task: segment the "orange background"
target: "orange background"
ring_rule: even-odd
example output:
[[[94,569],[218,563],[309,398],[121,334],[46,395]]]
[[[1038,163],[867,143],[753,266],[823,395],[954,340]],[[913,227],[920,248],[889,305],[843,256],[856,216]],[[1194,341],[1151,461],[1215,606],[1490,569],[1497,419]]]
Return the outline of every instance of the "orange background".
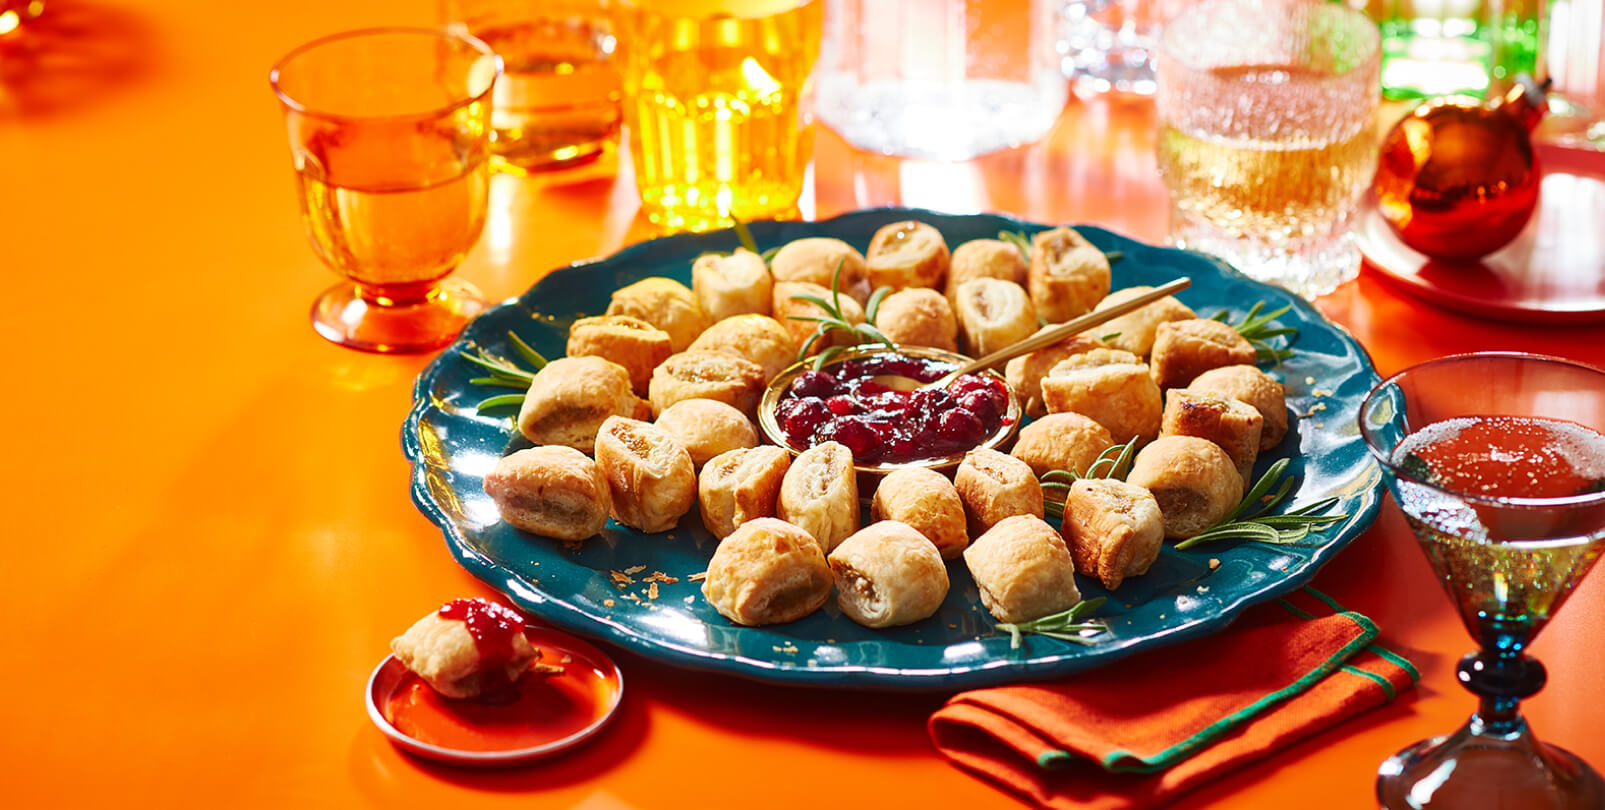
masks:
[[[438,531],[412,507],[398,433],[422,359],[367,356],[319,340],[305,321],[311,299],[334,278],[314,257],[299,226],[281,116],[266,83],[267,66],[293,45],[335,30],[375,24],[433,22],[434,8],[423,0],[217,4],[182,0],[52,0],[37,28],[0,58],[0,260],[4,281],[4,542],[0,557],[4,662],[0,664],[0,805],[19,808],[105,806],[308,807],[384,806],[638,808],[670,807],[1010,807],[1013,801],[934,756],[923,723],[940,698],[801,691],[676,670],[620,653],[628,687],[620,718],[588,746],[544,765],[488,774],[437,767],[400,755],[367,721],[362,686],[396,632],[450,598],[489,592],[450,560]],[[1453,662],[1472,647],[1391,503],[1376,524],[1318,576],[1315,585],[1379,622],[1388,641],[1421,665],[1425,680],[1410,696],[1218,782],[1177,806],[1370,807],[1376,765],[1404,744],[1457,727],[1475,704],[1453,681]],[[856,153],[825,129],[819,133],[814,181],[817,216],[886,203],[1008,212],[1041,221],[1093,222],[1151,242],[1163,239],[1168,205],[1154,167],[1151,105],[1075,101],[1044,144],[963,164],[914,163]],[[496,177],[489,227],[461,274],[496,300],[523,291],[549,268],[643,239],[629,168],[608,165],[564,179]],[[1538,350],[1605,364],[1605,328],[1525,329],[1459,316],[1402,296],[1369,271],[1319,304],[1360,338],[1384,374],[1441,354],[1478,349]],[[1586,582],[1536,645],[1551,683],[1523,708],[1539,734],[1605,768],[1605,575]]]

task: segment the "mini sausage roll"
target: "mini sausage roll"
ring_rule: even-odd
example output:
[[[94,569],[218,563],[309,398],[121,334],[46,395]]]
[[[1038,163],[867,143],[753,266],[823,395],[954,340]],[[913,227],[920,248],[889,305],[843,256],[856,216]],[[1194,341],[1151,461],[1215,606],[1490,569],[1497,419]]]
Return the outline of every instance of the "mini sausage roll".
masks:
[[[689,453],[664,430],[646,422],[615,416],[607,419],[598,435],[595,450],[596,461],[608,483],[613,517],[620,523],[649,533],[662,532],[673,528],[696,500],[697,481]]]
[[[703,523],[710,533],[721,539],[729,535],[742,524],[760,517],[774,517],[784,476],[790,465],[790,454],[778,447],[767,445],[731,450],[715,456],[703,466],[698,482],[698,499]]]
[[[604,358],[622,366],[628,371],[633,389],[638,396],[645,396],[653,369],[673,353],[671,341],[667,333],[640,319],[621,315],[606,315],[579,319],[570,326],[565,354],[570,357],[592,356]]]
[[[833,301],[829,288],[804,282],[778,282],[774,285],[773,302],[774,317],[792,334],[795,350],[799,350],[816,328],[816,322],[799,318],[827,317],[828,313],[812,302],[793,298],[799,295],[813,295],[825,301]],[[844,293],[839,298],[843,316],[851,323],[863,323],[865,319],[864,311],[857,301]],[[810,348],[811,355],[831,345],[845,345],[849,338],[839,335],[831,335],[818,341]]]
[[[586,453],[592,453],[597,432],[604,421],[612,415],[633,416],[638,413],[641,402],[634,394],[629,373],[624,367],[600,357],[566,357],[553,360],[535,374],[520,409],[518,425],[521,434],[536,445],[564,445]]]
[[[969,452],[956,470],[954,484],[964,506],[969,537],[978,537],[1000,521],[1011,516],[1030,515],[1040,518],[1044,515],[1043,495],[1039,481],[1025,462],[995,450],[979,448]]]
[[[876,314],[874,325],[896,344],[932,347],[956,352],[957,319],[948,300],[934,290],[923,288],[908,288],[891,294],[882,300]]]
[[[877,486],[871,504],[871,520],[896,521],[910,526],[932,543],[943,559],[953,559],[960,555],[968,543],[966,520],[963,503],[954,485],[942,474],[926,468],[903,468],[886,475]]]
[[[712,399],[728,404],[750,418],[754,415],[765,388],[766,380],[763,368],[747,360],[726,353],[700,350],[682,352],[671,356],[654,370],[649,386],[649,398],[653,413],[660,416],[671,404],[690,399]]]
[[[949,250],[940,232],[928,224],[910,220],[885,225],[876,231],[865,254],[871,288],[887,286],[895,290],[910,287],[940,288],[947,274],[950,258]]]
[[[965,282],[958,291],[956,308],[961,344],[969,355],[980,357],[1014,344],[1035,333],[1039,327],[1036,311],[1025,290],[1012,282],[984,278]]]
[[[1041,382],[1042,395],[1048,413],[1075,412],[1087,416],[1107,428],[1115,443],[1123,443],[1135,437],[1146,443],[1158,435],[1163,407],[1162,395],[1147,366],[1131,353],[1112,349],[1095,349],[1067,358],[1056,365]]]
[[[1259,449],[1263,452],[1278,444],[1289,430],[1284,385],[1253,365],[1232,365],[1206,371],[1196,377],[1188,386],[1189,390],[1207,392],[1241,401],[1257,409],[1263,418]]]
[[[783,479],[776,511],[778,517],[801,528],[818,541],[822,551],[829,552],[860,527],[857,477],[851,452],[845,445],[833,441],[820,444],[803,452],[793,459]]]
[[[1002,520],[981,536],[964,552],[965,562],[977,586],[983,605],[1000,622],[1025,622],[1068,610],[1081,600],[1074,578],[1075,566],[1065,542],[1057,531],[1038,516],[1018,515]]]
[[[743,524],[720,542],[709,563],[702,591],[711,606],[732,622],[750,626],[783,623],[802,618],[821,607],[829,598],[833,582],[831,572],[818,542],[802,529],[774,518],[757,518]]]
[[[708,324],[693,292],[677,281],[663,277],[650,277],[616,290],[613,294],[605,315],[626,315],[640,319],[667,333],[675,352],[684,351]]]
[[[764,315],[747,314],[730,317],[717,322],[702,333],[691,345],[689,351],[717,351],[743,358],[763,368],[766,382],[797,361],[797,345],[791,333],[778,321]]]
[[[495,504],[504,521],[518,529],[543,536],[572,542],[600,533],[611,511],[611,498],[607,482],[598,466],[582,452],[567,446],[543,446],[520,450],[498,460],[494,468],[484,479],[484,488]]]
[[[1161,388],[1184,387],[1204,371],[1225,366],[1256,363],[1256,353],[1252,345],[1228,324],[1209,319],[1191,319],[1161,324],[1158,328],[1151,356],[1152,373]]]
[[[1126,480],[1132,484],[1148,489],[1156,499],[1164,518],[1166,537],[1184,539],[1197,535],[1220,521],[1236,509],[1243,496],[1243,482],[1229,456],[1218,446],[1207,440],[1189,436],[1164,436],[1138,451]]]
[[[792,241],[781,247],[770,260],[770,268],[775,282],[804,282],[814,284],[829,290],[839,265],[841,271],[838,289],[861,305],[865,305],[872,291],[864,256],[846,242],[829,237],[809,237]]]
[[[731,255],[706,254],[697,258],[692,265],[692,288],[697,302],[707,321],[716,321],[742,314],[768,315],[771,307],[772,280],[767,266],[759,255],[743,248],[737,248]]]
[[[1052,345],[1008,361],[1005,370],[1006,380],[1020,398],[1026,415],[1033,417],[1040,417],[1047,413],[1041,392],[1041,381],[1055,365],[1066,358],[1098,348],[1109,348],[1105,342],[1088,334],[1082,334],[1071,337]]]
[[[1027,264],[1019,248],[1011,243],[996,239],[976,239],[962,244],[953,251],[944,293],[950,301],[956,299],[958,288],[965,282],[979,278],[992,278],[1012,282],[1023,287],[1027,284]]]
[[[1109,431],[1091,418],[1075,412],[1064,412],[1045,415],[1020,430],[1017,441],[1010,454],[1027,463],[1038,478],[1053,470],[1071,470],[1081,474],[1106,450],[1115,444]]]
[[[1115,318],[1096,328],[1099,335],[1112,335],[1107,341],[1110,347],[1125,350],[1144,358],[1150,356],[1159,324],[1197,318],[1196,313],[1173,296],[1167,296],[1133,311]],[[1113,291],[1100,302],[1095,309],[1102,310],[1130,300],[1154,289],[1149,286],[1135,286]]]
[[[875,523],[846,538],[827,558],[837,589],[837,601],[843,613],[858,624],[872,628],[906,625],[935,615],[948,591],[949,581],[943,559],[931,542],[917,530],[900,522],[889,520]]]
[[[511,658],[503,662],[485,660],[476,641],[463,620],[443,618],[438,611],[419,619],[402,635],[391,640],[391,648],[397,659],[440,694],[448,698],[471,699],[498,685],[516,682],[539,656],[539,652],[521,632],[510,634]],[[509,621],[522,625],[523,619],[514,612],[494,603],[488,603],[485,609],[507,613]]]
[[[1251,483],[1252,470],[1259,451],[1263,418],[1255,408],[1237,400],[1188,389],[1172,389],[1166,393],[1166,403],[1162,419],[1161,435],[1184,435],[1206,439],[1221,447],[1231,459],[1246,487]]]
[[[1157,558],[1164,536],[1164,518],[1158,502],[1148,490],[1126,482],[1104,478],[1079,479],[1071,485],[1064,507],[1063,535],[1078,572],[1096,578],[1109,590],[1117,589],[1126,577],[1143,575]]]
[[[1038,314],[1048,323],[1061,323],[1091,311],[1097,303],[1109,293],[1111,286],[1110,266],[1106,256],[1077,232],[1069,227],[1061,227],[1040,233],[1033,237],[1028,274],[1028,289]]]
[[[670,434],[687,450],[696,468],[700,469],[711,458],[732,449],[756,447],[759,443],[757,429],[743,413],[730,405],[716,400],[698,398],[679,401],[664,409],[655,421],[656,425]]]

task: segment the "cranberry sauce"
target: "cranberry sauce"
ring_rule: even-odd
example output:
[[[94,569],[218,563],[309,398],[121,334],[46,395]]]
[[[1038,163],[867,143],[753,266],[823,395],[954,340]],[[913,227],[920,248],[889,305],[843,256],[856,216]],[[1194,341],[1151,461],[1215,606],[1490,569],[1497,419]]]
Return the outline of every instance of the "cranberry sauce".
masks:
[[[1009,421],[1007,387],[996,378],[968,373],[958,378],[948,388],[909,392],[894,390],[869,379],[876,374],[896,374],[924,383],[934,381],[954,369],[954,364],[941,360],[895,355],[883,355],[844,361],[824,371],[804,371],[793,380],[777,404],[776,418],[792,447],[801,450],[832,440],[847,446],[859,464],[902,463],[942,458],[977,447]]]
[[[499,604],[481,598],[465,599],[460,598],[453,600],[440,608],[438,615],[445,619],[452,619],[464,621],[479,653],[482,667],[487,670],[503,667],[515,657],[513,638],[524,632],[525,619],[517,613]]]

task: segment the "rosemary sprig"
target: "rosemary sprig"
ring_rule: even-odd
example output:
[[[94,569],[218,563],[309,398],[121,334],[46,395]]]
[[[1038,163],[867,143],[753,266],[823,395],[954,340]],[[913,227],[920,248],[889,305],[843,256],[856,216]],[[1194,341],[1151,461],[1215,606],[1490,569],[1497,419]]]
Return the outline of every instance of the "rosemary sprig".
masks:
[[[1339,502],[1337,497],[1330,497],[1281,514],[1266,514],[1286,498],[1291,490],[1294,478],[1281,478],[1289,461],[1284,458],[1274,463],[1249,491],[1235,510],[1221,521],[1198,535],[1178,543],[1174,548],[1182,550],[1217,540],[1246,540],[1276,544],[1289,544],[1303,541],[1311,532],[1348,519],[1348,513],[1319,515]]]
[[[1137,437],[1125,443],[1107,448],[1082,473],[1075,470],[1055,470],[1045,473],[1040,479],[1044,495],[1044,508],[1048,516],[1062,520],[1065,497],[1072,484],[1077,480],[1085,478],[1105,478],[1123,481],[1135,452]],[[1046,497],[1051,493],[1057,497],[1052,498]]]
[[[1294,327],[1273,327],[1271,322],[1291,310],[1290,305],[1261,316],[1265,303],[1262,299],[1253,305],[1240,323],[1232,324],[1228,321],[1228,312],[1223,310],[1214,315],[1213,319],[1230,325],[1254,347],[1258,362],[1273,362],[1277,365],[1293,356],[1293,351],[1285,345],[1277,347],[1271,343],[1275,338],[1287,336],[1287,345],[1297,338],[1298,330]]]
[[[839,261],[833,275],[829,301],[812,294],[793,295],[790,299],[811,302],[825,312],[824,316],[787,315],[789,319],[817,323],[816,328],[799,350],[798,361],[806,359],[811,349],[822,339],[834,332],[844,333],[852,339],[854,345],[877,343],[895,350],[896,344],[873,325],[873,318],[890,289],[885,287],[875,290],[866,306],[864,323],[852,323],[842,313],[839,283],[845,259]],[[849,346],[836,345],[825,348],[814,359],[813,368],[817,371]]]
[[[489,372],[489,376],[470,378],[471,384],[513,388],[526,392],[534,378],[534,372],[521,368],[508,359],[492,354],[479,344],[471,344],[472,351],[459,352],[462,358]],[[513,332],[509,331],[508,336],[515,352],[537,372],[549,362],[538,352]],[[477,410],[522,405],[524,393],[492,396],[475,405]]]
[[[1023,635],[1028,633],[1047,636],[1083,645],[1092,645],[1098,643],[1099,639],[1084,635],[1085,631],[1096,631],[1100,634],[1108,634],[1108,628],[1101,623],[1079,621],[1082,617],[1098,609],[1106,600],[1104,596],[1079,602],[1066,611],[1026,622],[1012,623],[999,623],[995,625],[999,631],[1006,632],[1011,636],[1011,649],[1021,648]]]

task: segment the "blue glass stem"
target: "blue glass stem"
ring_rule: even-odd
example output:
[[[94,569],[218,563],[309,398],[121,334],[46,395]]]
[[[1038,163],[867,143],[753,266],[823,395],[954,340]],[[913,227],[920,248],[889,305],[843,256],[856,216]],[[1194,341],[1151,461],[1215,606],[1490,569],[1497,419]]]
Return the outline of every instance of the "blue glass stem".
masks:
[[[1513,623],[1490,619],[1480,624],[1482,649],[1461,659],[1456,675],[1463,686],[1480,697],[1480,707],[1470,724],[1473,733],[1485,736],[1509,737],[1525,732],[1526,725],[1518,710],[1520,700],[1535,694],[1542,689],[1547,680],[1545,668],[1539,661],[1526,655],[1525,648],[1531,636],[1531,628],[1524,622]]]

